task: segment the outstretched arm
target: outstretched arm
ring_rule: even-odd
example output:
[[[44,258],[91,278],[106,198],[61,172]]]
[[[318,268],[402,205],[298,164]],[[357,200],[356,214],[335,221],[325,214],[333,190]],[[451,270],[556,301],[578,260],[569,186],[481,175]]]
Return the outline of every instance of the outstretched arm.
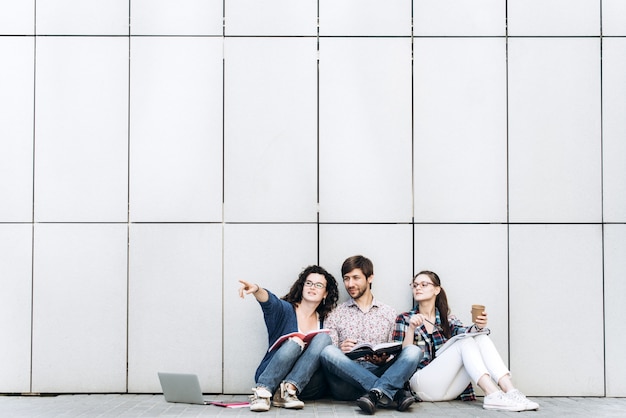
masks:
[[[238,281],[243,285],[239,289],[239,295],[242,299],[248,294],[253,294],[257,301],[261,302],[265,302],[269,300],[269,295],[267,291],[256,284],[253,284],[243,280]]]

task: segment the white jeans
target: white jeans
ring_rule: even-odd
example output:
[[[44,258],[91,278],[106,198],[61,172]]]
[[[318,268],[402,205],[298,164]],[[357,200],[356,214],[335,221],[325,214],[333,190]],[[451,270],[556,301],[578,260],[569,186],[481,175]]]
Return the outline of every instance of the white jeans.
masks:
[[[471,382],[476,383],[483,375],[488,374],[497,383],[504,376],[510,373],[496,349],[491,339],[486,335],[479,335],[475,337],[462,339],[456,342],[442,354],[422,369],[418,370],[409,380],[411,388],[423,401],[449,401],[457,398]]]

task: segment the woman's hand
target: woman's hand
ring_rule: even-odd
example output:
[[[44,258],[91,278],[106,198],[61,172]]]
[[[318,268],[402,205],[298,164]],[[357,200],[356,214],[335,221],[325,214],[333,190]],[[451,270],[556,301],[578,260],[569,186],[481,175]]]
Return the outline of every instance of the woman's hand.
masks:
[[[481,313],[483,314],[476,317],[475,325],[478,330],[480,330],[487,327],[488,320],[486,310]]]
[[[243,280],[238,281],[243,285],[239,289],[239,296],[244,299],[245,295],[252,294],[256,299],[256,300],[263,303],[269,300],[269,294],[266,290],[262,288],[257,284],[253,284]]]
[[[243,298],[248,294],[253,294],[259,291],[259,286],[256,284],[252,284],[248,282],[243,280],[239,280],[239,281],[242,285],[239,289],[239,295],[242,299]]]
[[[411,316],[409,320],[409,329],[412,329],[413,331],[417,328],[423,325],[425,321],[425,319],[424,315],[418,313]]]
[[[296,342],[299,346],[300,344],[301,350],[305,350],[304,349],[306,345],[305,342],[299,337],[295,336],[288,339]]]

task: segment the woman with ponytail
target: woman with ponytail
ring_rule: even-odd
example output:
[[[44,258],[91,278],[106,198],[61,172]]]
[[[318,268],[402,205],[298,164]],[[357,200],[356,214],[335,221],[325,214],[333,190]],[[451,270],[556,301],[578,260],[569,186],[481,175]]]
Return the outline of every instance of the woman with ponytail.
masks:
[[[483,408],[488,409],[513,411],[534,410],[539,408],[538,404],[529,400],[513,386],[510,373],[488,335],[487,322],[487,312],[482,312],[471,327],[465,327],[455,316],[451,315],[446,295],[438,275],[430,271],[423,271],[414,276],[411,286],[416,307],[411,311],[400,314],[396,319],[393,337],[394,341],[402,341],[404,346],[415,344],[423,350],[424,354],[416,372],[409,381],[411,389],[421,401],[447,401],[459,398],[463,400],[475,400],[472,383],[477,384],[485,393]],[[443,351],[436,351],[453,337],[466,333],[473,334],[457,340]]]

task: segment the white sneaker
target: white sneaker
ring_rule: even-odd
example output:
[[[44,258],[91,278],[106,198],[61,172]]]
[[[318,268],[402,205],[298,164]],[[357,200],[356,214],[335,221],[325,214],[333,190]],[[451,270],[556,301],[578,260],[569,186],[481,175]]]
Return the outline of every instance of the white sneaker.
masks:
[[[269,411],[270,407],[270,403],[271,393],[265,388],[262,387],[252,388],[253,394],[249,396],[250,400],[250,410],[256,412],[262,412]]]
[[[483,406],[484,409],[492,410],[496,410],[511,411],[517,412],[525,410],[525,405],[502,392],[503,391],[498,391],[484,397]]]
[[[539,405],[535,402],[529,400],[523,393],[516,389],[506,392],[505,396],[511,398],[525,406],[524,410],[539,410]]]
[[[288,388],[286,382],[282,382],[274,395],[273,402],[272,402],[275,407],[283,407],[287,409],[301,409],[304,407],[304,403],[296,397],[296,391]]]

